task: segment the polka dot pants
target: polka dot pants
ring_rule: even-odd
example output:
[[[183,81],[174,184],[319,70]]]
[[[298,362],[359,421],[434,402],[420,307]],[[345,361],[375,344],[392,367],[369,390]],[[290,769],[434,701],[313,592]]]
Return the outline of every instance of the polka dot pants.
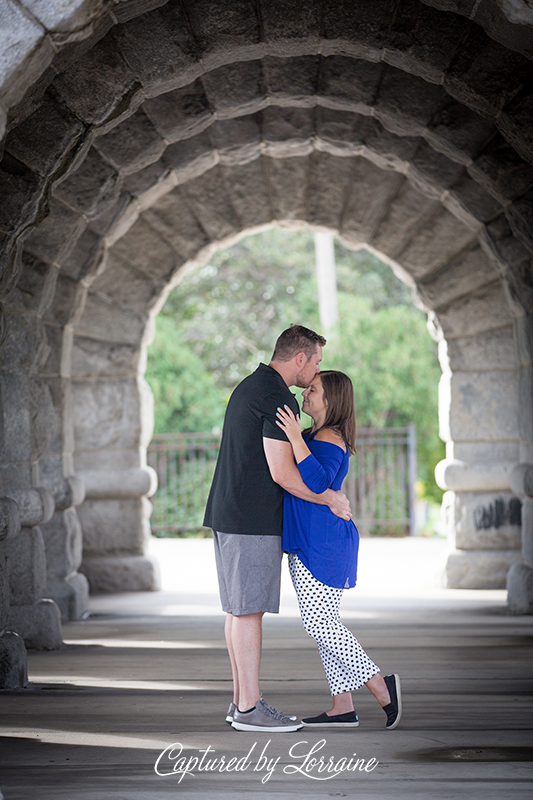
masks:
[[[358,689],[380,670],[368,656],[351,632],[340,621],[339,611],[343,590],[325,585],[316,580],[295,554],[288,554],[290,573],[297,596],[304,629],[310,636],[316,640],[332,696]]]

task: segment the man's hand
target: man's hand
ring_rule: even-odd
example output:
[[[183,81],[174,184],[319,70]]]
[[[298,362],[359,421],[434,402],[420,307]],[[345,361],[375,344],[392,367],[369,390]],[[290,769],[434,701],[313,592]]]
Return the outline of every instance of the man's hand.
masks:
[[[341,491],[328,490],[327,504],[331,511],[337,516],[343,519],[347,520],[351,519],[353,515],[350,506],[349,501],[345,494]]]

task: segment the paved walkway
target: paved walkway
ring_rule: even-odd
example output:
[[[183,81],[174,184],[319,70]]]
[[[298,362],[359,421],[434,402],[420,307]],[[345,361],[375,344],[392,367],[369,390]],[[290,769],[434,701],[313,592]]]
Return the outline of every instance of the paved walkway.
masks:
[[[276,799],[346,797],[367,800],[471,800],[513,800],[533,796],[533,734],[531,617],[507,616],[504,591],[456,591],[441,588],[447,543],[439,540],[406,539],[362,541],[359,585],[343,598],[343,618],[384,672],[400,672],[404,691],[404,717],[398,730],[385,732],[383,712],[365,688],[354,696],[361,723],[359,729],[271,735],[236,732],[223,722],[231,687],[210,540],[154,541],[150,545],[161,561],[163,592],[94,597],[89,619],[64,625],[65,648],[57,652],[32,652],[29,658],[30,686],[24,691],[0,694],[0,783],[6,800],[137,800],[258,798],[275,794]],[[329,697],[317,649],[301,627],[290,581],[285,571],[281,615],[266,618],[262,678],[264,694],[271,704],[302,716],[326,710]],[[174,761],[163,755],[159,763],[163,773],[189,765],[189,773],[155,774],[155,759],[174,742]],[[320,771],[320,758],[330,771]]]

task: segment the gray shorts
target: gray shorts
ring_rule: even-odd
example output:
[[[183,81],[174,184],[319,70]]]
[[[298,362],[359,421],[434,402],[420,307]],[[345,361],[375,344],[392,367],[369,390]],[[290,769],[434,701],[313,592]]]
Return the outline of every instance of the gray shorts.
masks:
[[[224,533],[213,531],[214,544],[221,601],[223,610],[236,616],[265,612],[279,613],[282,546],[282,536],[276,536]]]

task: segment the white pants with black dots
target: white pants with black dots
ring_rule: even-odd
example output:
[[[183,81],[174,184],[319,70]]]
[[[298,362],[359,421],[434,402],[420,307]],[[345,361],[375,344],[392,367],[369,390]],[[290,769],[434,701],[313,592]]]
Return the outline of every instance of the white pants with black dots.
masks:
[[[304,628],[309,635],[316,640],[332,696],[358,689],[380,670],[365,652],[355,637],[341,622],[339,612],[343,589],[330,587],[317,581],[295,554],[288,554],[289,568],[294,587],[296,592]]]

